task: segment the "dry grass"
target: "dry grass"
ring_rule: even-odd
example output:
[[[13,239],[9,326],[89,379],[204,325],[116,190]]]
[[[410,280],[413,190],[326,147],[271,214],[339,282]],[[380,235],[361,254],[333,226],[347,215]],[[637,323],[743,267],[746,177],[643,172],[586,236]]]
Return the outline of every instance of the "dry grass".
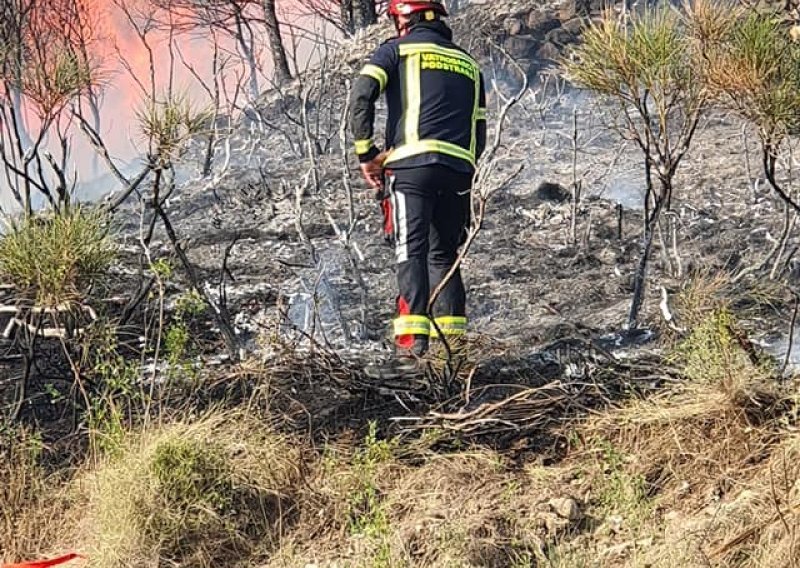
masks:
[[[27,432],[21,431],[0,432],[0,562],[15,562],[25,559],[35,558],[51,552],[55,542],[62,539],[69,531],[69,498],[61,478],[47,473],[41,462],[44,449],[39,439]]]
[[[592,498],[597,503],[610,478],[617,474],[628,488],[641,489],[633,505],[651,503],[646,533],[656,541],[646,551],[608,565],[649,566],[789,566],[798,561],[794,535],[800,509],[796,499],[800,451],[796,435],[788,436],[785,426],[797,422],[793,414],[796,404],[790,390],[781,387],[775,380],[772,367],[753,352],[729,307],[730,288],[726,278],[701,276],[684,289],[676,300],[676,310],[688,332],[674,342],[674,361],[683,369],[684,381],[655,397],[636,401],[594,417],[582,428],[581,436],[588,441],[595,454],[608,454],[604,448],[611,447],[619,457],[600,479],[593,481]],[[643,509],[634,506],[629,513],[623,508],[626,492],[619,490],[616,502],[626,520]],[[671,511],[671,519],[660,525],[656,511]],[[642,533],[628,534],[627,538],[640,538]]]
[[[694,327],[676,346],[674,358],[683,370],[685,382],[657,397],[638,401],[594,419],[587,425],[588,436],[607,438],[625,453],[635,457],[635,468],[663,492],[681,487],[686,482],[699,492],[714,486],[730,488],[737,482],[748,478],[750,469],[762,460],[777,434],[778,420],[790,406],[775,384],[768,365],[755,357],[722,297],[724,282],[719,279],[700,279],[680,296],[681,316]]]
[[[395,457],[388,457],[370,474],[365,475],[360,455],[331,457],[312,484],[318,499],[304,508],[319,515],[315,522],[300,521],[284,543],[282,551],[269,563],[269,567],[294,567],[313,563],[320,566],[348,566],[370,568],[393,567],[495,567],[530,566],[538,554],[542,557],[546,541],[566,531],[570,523],[559,520],[546,503],[556,494],[560,481],[556,476],[537,475],[539,468],[524,472],[511,472],[500,455],[485,450],[460,454],[432,456],[421,466],[404,465]],[[374,488],[373,499],[364,500],[365,486]]]
[[[140,565],[216,566],[221,562],[230,563],[276,545],[286,522],[292,515],[291,501],[300,477],[299,450],[252,418],[236,413],[215,413],[190,422],[181,422],[131,435],[116,458],[101,464],[85,483],[89,506],[84,541],[93,566],[104,568]]]
[[[757,467],[751,468],[746,483],[730,496],[699,511],[687,511],[666,526],[664,542],[647,552],[647,563],[655,568],[678,566],[705,566],[747,568],[773,568],[797,566],[800,561],[800,545],[797,539],[797,528],[800,524],[800,438],[795,434],[786,437],[772,449],[770,455]]]

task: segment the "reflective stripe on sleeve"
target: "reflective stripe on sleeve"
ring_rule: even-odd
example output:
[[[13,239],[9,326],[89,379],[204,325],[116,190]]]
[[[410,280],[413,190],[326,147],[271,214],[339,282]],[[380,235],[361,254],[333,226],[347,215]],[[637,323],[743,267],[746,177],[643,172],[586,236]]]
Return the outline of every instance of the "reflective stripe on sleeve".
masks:
[[[373,142],[370,138],[366,140],[356,140],[354,144],[355,144],[355,150],[357,154],[365,154],[373,147]]]
[[[388,82],[388,75],[385,70],[378,66],[373,64],[366,64],[359,74],[370,77],[374,79],[379,83],[380,91],[384,91]]]

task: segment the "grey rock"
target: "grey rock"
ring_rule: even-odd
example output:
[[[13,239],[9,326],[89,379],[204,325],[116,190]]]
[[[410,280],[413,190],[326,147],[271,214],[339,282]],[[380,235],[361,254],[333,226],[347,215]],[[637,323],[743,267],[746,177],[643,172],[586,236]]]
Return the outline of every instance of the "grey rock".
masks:
[[[511,56],[517,59],[523,59],[533,57],[540,46],[539,42],[528,36],[511,36],[504,43],[505,48]]]
[[[540,521],[549,535],[554,536],[562,532],[570,525],[570,521],[555,514],[549,513],[544,513],[540,515]]]
[[[560,498],[554,498],[549,500],[548,504],[557,515],[563,519],[571,521],[576,521],[582,518],[580,507],[575,499],[568,497],[564,497]]]
[[[557,46],[550,42],[546,42],[536,51],[536,59],[538,59],[541,64],[546,64],[556,62],[561,58],[562,52]]]
[[[579,17],[575,17],[570,19],[564,20],[562,24],[562,29],[569,32],[573,34],[577,37],[581,34],[585,26],[585,21]]]
[[[523,21],[519,18],[515,17],[511,17],[506,19],[503,23],[505,31],[511,36],[516,36],[521,34],[525,31],[525,27]]]
[[[548,11],[537,11],[529,12],[527,19],[527,27],[530,31],[530,35],[538,39],[542,39],[547,33],[554,29],[561,27],[561,21],[550,12]]]
[[[577,41],[577,36],[570,31],[562,27],[560,27],[552,30],[546,34],[545,38],[546,42],[559,46],[564,46]]]

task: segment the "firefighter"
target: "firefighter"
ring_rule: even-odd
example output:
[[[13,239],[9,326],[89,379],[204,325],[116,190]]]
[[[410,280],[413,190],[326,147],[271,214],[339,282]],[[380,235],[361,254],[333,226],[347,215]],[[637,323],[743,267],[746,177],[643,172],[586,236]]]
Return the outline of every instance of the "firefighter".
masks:
[[[416,360],[427,351],[430,338],[440,332],[450,339],[463,335],[467,326],[465,289],[460,272],[456,271],[443,290],[432,310],[435,324],[429,320],[428,305],[430,294],[454,265],[458,251],[465,238],[470,216],[470,193],[476,162],[484,149],[486,140],[485,97],[483,78],[478,65],[471,56],[452,41],[452,32],[442,19],[448,15],[442,0],[389,0],[388,12],[399,35],[379,46],[353,84],[351,126],[363,176],[378,196],[387,195],[384,211],[393,233],[399,294],[393,323],[396,351],[400,361]],[[385,142],[382,150],[372,141],[376,100],[385,92],[388,110]]]

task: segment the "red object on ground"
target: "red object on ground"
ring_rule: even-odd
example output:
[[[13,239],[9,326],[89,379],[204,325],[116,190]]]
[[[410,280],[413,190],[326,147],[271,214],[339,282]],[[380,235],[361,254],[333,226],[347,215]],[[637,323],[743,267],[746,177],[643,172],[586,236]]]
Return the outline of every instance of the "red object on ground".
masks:
[[[85,556],[76,553],[72,553],[60,557],[48,560],[18,563],[14,564],[8,564],[0,566],[0,568],[48,568],[61,565],[76,559],[85,559]]]
[[[404,335],[399,335],[395,337],[395,342],[398,347],[405,349],[411,349],[414,345],[415,338],[413,334],[408,334]],[[399,296],[397,300],[397,314],[400,316],[410,314],[410,306],[405,297]]]

